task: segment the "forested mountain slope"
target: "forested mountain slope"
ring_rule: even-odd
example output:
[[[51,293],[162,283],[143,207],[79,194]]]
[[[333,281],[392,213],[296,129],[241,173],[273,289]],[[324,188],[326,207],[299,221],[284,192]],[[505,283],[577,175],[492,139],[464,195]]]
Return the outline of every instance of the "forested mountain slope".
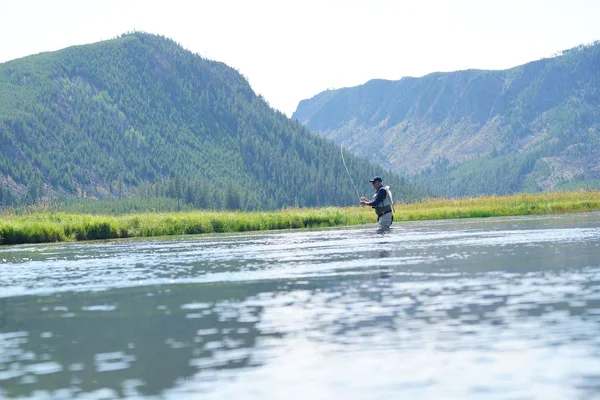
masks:
[[[0,64],[0,205],[21,200],[31,202],[61,194],[102,198],[138,195],[181,197],[199,207],[219,208],[270,209],[285,206],[307,206],[357,203],[356,193],[346,174],[338,146],[310,132],[299,123],[274,110],[259,96],[255,94],[243,76],[223,63],[207,60],[186,50],[171,40],[155,35],[134,32],[112,40],[32,56]],[[345,157],[349,170],[362,189],[369,190],[368,178],[383,169],[348,153]],[[410,198],[421,195],[414,187],[396,175],[388,174],[387,179],[396,189],[398,198]]]
[[[553,58],[543,59],[503,71],[470,70],[447,73],[435,73],[419,78],[404,78],[398,81],[373,80],[357,87],[326,91],[300,103],[293,117],[309,128],[360,155],[398,172],[405,172],[414,176],[416,182],[426,184],[436,192],[451,195],[497,194],[524,191],[542,191],[581,187],[600,187],[600,41],[593,45],[581,46],[565,51]]]

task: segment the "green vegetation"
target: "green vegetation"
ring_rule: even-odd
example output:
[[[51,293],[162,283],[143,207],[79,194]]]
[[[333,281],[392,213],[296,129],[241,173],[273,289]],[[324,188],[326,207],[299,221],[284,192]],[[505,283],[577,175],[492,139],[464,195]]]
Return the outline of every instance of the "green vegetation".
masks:
[[[6,244],[103,239],[208,233],[236,232],[281,229],[324,227],[342,225],[356,225],[375,221],[374,213],[357,208],[330,208],[316,209],[288,209],[270,212],[227,212],[203,211],[172,213],[145,213],[116,216],[105,215],[71,214],[52,212],[35,212],[25,215],[7,215],[0,218],[0,243]]]
[[[600,156],[600,41],[591,45],[574,48],[556,57],[540,60],[503,71],[471,70],[432,74],[419,78],[404,78],[398,81],[373,80],[357,87],[326,91],[300,103],[293,117],[304,123],[310,129],[356,150],[356,154],[367,156],[398,171],[406,171],[414,177],[414,181],[429,188],[434,194],[455,197],[563,190],[577,188],[600,189],[600,171],[597,167]]]
[[[600,191],[578,191],[576,192],[564,192],[533,194],[519,194],[507,196],[487,196],[468,198],[436,199],[426,200],[410,204],[396,205],[395,221],[430,220],[440,219],[493,217],[510,216],[555,214],[598,211],[600,207]]]
[[[238,72],[222,63],[204,59],[164,37],[141,33],[133,33],[111,40],[32,56],[0,64],[0,207],[46,202],[62,195],[66,196],[122,199],[131,197],[176,199],[180,207],[239,210],[270,210],[292,206],[305,207],[354,204],[357,200],[342,163],[340,149],[269,106],[263,98],[255,94],[246,79]],[[399,198],[414,199],[427,194],[398,175],[385,173],[366,160],[347,153],[345,158],[352,176],[369,192],[368,178],[382,173]]]
[[[40,207],[35,207],[22,214],[8,213],[0,216],[0,244],[8,244],[120,238],[209,233],[236,232],[281,229],[309,228],[364,224],[376,222],[375,214],[370,208],[350,207],[311,208],[307,209],[292,208],[269,212],[239,212],[195,211],[175,213],[157,213],[147,212],[134,214],[114,215],[73,214],[49,211]],[[396,204],[395,222],[406,221],[440,219],[549,214],[594,211],[600,210],[600,192],[579,191],[547,194],[528,194],[457,199],[434,199],[407,204]]]

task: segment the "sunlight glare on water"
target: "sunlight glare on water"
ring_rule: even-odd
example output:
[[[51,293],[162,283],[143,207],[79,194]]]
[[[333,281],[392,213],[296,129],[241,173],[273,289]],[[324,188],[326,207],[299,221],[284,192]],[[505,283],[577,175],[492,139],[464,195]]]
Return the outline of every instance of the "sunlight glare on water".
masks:
[[[93,398],[156,396],[171,398],[257,399],[508,398],[600,398],[600,214],[427,222],[395,224],[392,233],[377,234],[374,227],[203,236],[44,245],[7,246],[0,248],[0,280],[0,397]]]

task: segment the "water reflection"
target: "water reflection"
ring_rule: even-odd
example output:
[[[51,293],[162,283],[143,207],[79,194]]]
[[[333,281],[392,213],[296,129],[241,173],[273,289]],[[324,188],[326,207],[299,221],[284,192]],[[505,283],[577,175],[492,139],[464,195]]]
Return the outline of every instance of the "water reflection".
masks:
[[[600,395],[600,227],[597,215],[581,219],[523,219],[415,224],[381,237],[360,229],[205,238],[135,242],[122,241],[88,245],[26,246],[5,250],[1,257],[29,258],[24,262],[0,265],[0,290],[18,287],[22,295],[1,294],[0,301],[0,395],[4,397],[121,397],[136,396],[234,398],[497,398],[591,398]]]
[[[3,324],[2,331],[16,333],[3,339],[3,386],[9,396],[33,395],[33,390],[51,390],[55,388],[70,388],[71,394],[108,389],[121,396],[134,389],[144,395],[153,395],[175,385],[178,380],[194,375],[200,365],[217,369],[250,366],[248,355],[233,350],[253,347],[257,336],[255,318],[261,311],[260,307],[231,309],[226,305],[240,300],[240,288],[220,285],[185,285],[174,290],[156,287],[94,293],[72,293],[44,298],[28,297],[13,299],[2,299],[0,303]],[[52,360],[52,370],[42,368],[37,372],[30,367],[47,363]],[[220,351],[229,357],[219,356]],[[205,303],[203,309],[196,306]]]

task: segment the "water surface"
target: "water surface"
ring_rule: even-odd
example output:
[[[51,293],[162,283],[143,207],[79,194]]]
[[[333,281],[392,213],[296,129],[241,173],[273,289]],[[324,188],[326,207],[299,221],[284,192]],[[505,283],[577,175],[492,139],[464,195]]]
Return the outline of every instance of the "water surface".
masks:
[[[377,234],[373,225],[367,227],[212,236],[187,236],[156,239],[0,247],[0,398],[103,398],[128,397],[239,399],[373,399],[404,398],[581,399],[600,398],[600,213],[580,215],[425,222],[396,224],[391,234]]]

